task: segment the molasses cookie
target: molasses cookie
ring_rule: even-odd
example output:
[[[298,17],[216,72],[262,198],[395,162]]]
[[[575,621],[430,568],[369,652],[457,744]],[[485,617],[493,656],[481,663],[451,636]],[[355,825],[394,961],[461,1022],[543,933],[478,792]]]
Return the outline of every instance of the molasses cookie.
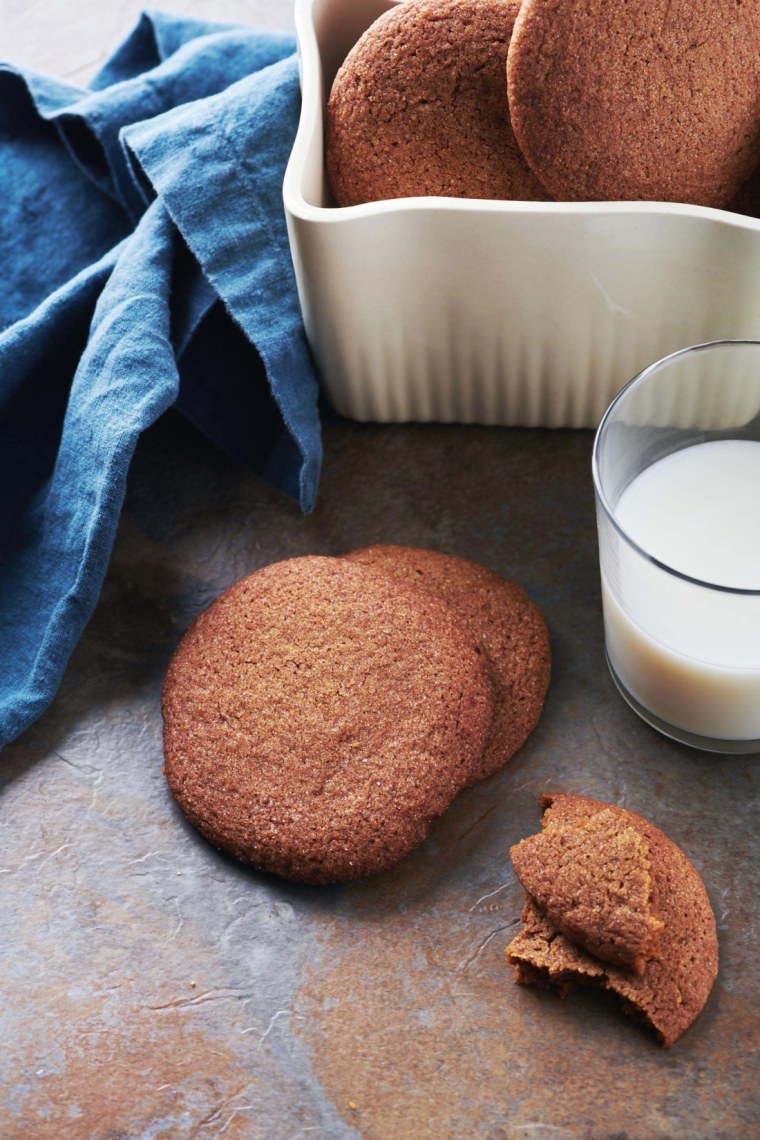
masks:
[[[383,199],[428,195],[491,199],[543,200],[548,197],[520,154],[510,124],[505,75],[508,43],[519,4],[514,0],[418,0],[395,7],[376,20],[348,54],[333,83],[326,114],[326,162],[329,181],[338,206],[346,206]]]
[[[518,584],[475,562],[434,551],[389,545],[375,545],[355,551],[346,556],[349,560],[391,575],[398,581],[429,592],[441,598],[459,613],[468,625],[490,661],[495,688],[496,706],[492,729],[484,752],[476,761],[469,782],[474,783],[498,771],[525,742],[540,718],[549,681],[551,657],[547,629],[539,608]]]
[[[562,993],[579,985],[597,985],[621,996],[626,1010],[650,1025],[663,1045],[670,1046],[701,1013],[717,975],[718,949],[715,919],[702,880],[683,852],[654,825],[633,812],[578,795],[543,795],[544,825],[552,839],[543,852],[546,858],[541,870],[532,865],[524,883],[529,891],[522,915],[524,928],[505,950],[519,983],[557,986]],[[557,854],[556,836],[572,832],[576,859],[598,870],[606,861],[611,868],[600,871],[609,893],[600,905],[610,924],[606,937],[595,909],[601,890],[581,871],[574,874]],[[627,946],[630,968],[604,960],[598,953],[613,948],[619,963],[628,929],[632,930]],[[612,868],[622,869],[627,865],[634,869],[633,883],[617,878]],[[633,831],[642,842],[637,856],[628,831]],[[549,915],[550,911],[573,936],[567,937]],[[518,843],[517,876],[525,866]],[[531,895],[529,885],[538,886],[540,899]],[[529,853],[530,861],[539,858],[536,847]],[[641,874],[651,875],[651,892]],[[547,886],[556,868],[556,886]]]
[[[576,824],[565,826],[554,821],[550,808],[544,816],[544,828],[541,833],[526,838],[510,850],[510,859],[523,887],[555,929],[597,957],[630,970],[639,975],[643,974],[647,961],[658,956],[660,948],[659,934],[664,924],[658,916],[648,843],[637,828],[630,826],[618,813],[605,809]]]
[[[167,673],[163,694],[165,771],[170,790],[188,818],[211,843],[253,866],[300,882],[327,883],[360,877],[388,868],[424,839],[432,819],[442,813],[469,778],[490,731],[494,703],[487,659],[463,619],[441,600],[342,559],[305,557],[272,564],[246,577],[220,596],[195,622],[182,640]]]
[[[660,200],[725,207],[760,160],[760,4],[724,0],[699,5],[687,0],[522,0],[508,52],[508,93],[513,129],[525,159],[552,197],[562,200]]]

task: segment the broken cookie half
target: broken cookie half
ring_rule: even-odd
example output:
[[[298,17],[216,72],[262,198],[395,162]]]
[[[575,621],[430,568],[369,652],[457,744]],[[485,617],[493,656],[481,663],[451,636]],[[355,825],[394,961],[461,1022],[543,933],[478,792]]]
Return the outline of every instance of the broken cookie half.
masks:
[[[682,851],[656,827],[631,811],[581,796],[547,793],[542,796],[543,830],[511,848],[510,857],[528,896],[521,916],[524,927],[505,950],[519,983],[558,987],[563,994],[577,985],[593,985],[610,990],[623,999],[626,1009],[650,1025],[663,1045],[670,1046],[701,1012],[717,974],[718,952],[715,918],[702,880]]]

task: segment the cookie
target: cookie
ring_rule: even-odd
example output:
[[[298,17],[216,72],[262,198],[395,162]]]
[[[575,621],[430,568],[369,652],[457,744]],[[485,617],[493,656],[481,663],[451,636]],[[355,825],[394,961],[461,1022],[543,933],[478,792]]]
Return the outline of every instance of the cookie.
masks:
[[[522,885],[554,928],[595,956],[642,975],[647,961],[659,955],[662,920],[658,917],[649,848],[645,838],[619,814],[605,808],[574,826],[566,826],[556,823],[550,809],[544,816],[544,831],[523,840],[510,850],[510,859]]]
[[[544,200],[548,196],[526,164],[516,144],[510,124],[505,75],[508,43],[519,4],[514,0],[417,0],[397,6],[380,16],[362,36],[346,58],[333,83],[326,114],[326,165],[330,186],[340,207],[378,200],[423,195],[494,199]]]
[[[481,757],[476,762],[469,782],[474,783],[498,771],[523,745],[540,718],[549,681],[551,657],[547,630],[541,611],[518,584],[477,563],[440,552],[390,545],[375,545],[355,551],[346,556],[350,560],[391,575],[397,580],[425,590],[443,599],[464,618],[490,661],[496,696],[496,708],[490,737]]]
[[[331,883],[384,871],[424,839],[431,820],[443,812],[466,782],[489,734],[494,702],[487,660],[464,621],[446,603],[339,558],[303,557],[272,564],[246,577],[220,596],[195,622],[183,638],[167,672],[163,692],[165,773],[170,789],[186,816],[213,845],[258,868],[304,883]]]
[[[545,826],[549,834],[575,830],[582,833],[596,817],[601,817],[591,832],[598,842],[606,835],[602,853],[589,854],[590,860],[598,866],[604,854],[612,863],[620,860],[615,837],[633,830],[643,841],[641,852],[651,874],[656,913],[658,944],[651,942],[648,951],[657,955],[647,959],[641,973],[610,963],[588,950],[600,944],[599,920],[592,913],[592,894],[581,878],[576,885],[584,892],[577,902],[573,940],[562,933],[529,893],[521,918],[525,927],[506,948],[507,959],[514,967],[517,982],[558,987],[563,993],[577,985],[594,985],[610,990],[623,999],[625,1009],[651,1026],[662,1045],[669,1046],[688,1028],[703,1009],[718,972],[718,948],[715,918],[701,878],[683,852],[655,826],[634,812],[581,796],[548,794],[541,798],[546,811]],[[635,881],[630,894],[624,880],[621,889],[627,910],[641,906],[645,917],[656,914],[644,898],[647,889]],[[619,821],[619,828],[610,830],[610,815]],[[544,873],[548,876],[552,870],[547,862]],[[577,921],[585,907],[585,920]],[[631,949],[642,942],[635,937]]]
[[[554,198],[562,200],[660,200],[725,207],[760,160],[760,5],[726,0],[697,5],[690,0],[523,0],[509,46],[507,67],[510,113],[515,136],[529,166]]]

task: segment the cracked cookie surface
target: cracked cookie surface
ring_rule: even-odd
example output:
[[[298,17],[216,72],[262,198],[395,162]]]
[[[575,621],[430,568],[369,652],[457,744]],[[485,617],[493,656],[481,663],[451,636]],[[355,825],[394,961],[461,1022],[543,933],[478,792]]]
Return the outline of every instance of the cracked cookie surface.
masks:
[[[263,567],[227,590],[199,617],[184,636],[168,669],[163,692],[165,773],[171,792],[188,818],[211,843],[246,863],[297,881],[319,883],[342,881],[385,870],[425,838],[431,819],[442,813],[467,781],[490,730],[495,703],[488,662],[465,623],[446,603],[338,558],[301,557]]]
[[[613,992],[623,1000],[625,1009],[650,1026],[662,1044],[669,1046],[689,1027],[704,1007],[718,972],[718,947],[716,926],[712,908],[701,877],[681,849],[648,820],[623,808],[581,796],[546,793],[541,801],[549,816],[546,829],[583,829],[596,818],[603,815],[602,831],[608,830],[609,815],[618,820],[618,831],[633,830],[646,845],[661,926],[656,956],[647,959],[640,974],[599,958],[581,943],[593,944],[599,933],[594,920],[590,930],[571,940],[558,929],[529,893],[521,916],[524,926],[506,949],[507,961],[513,965],[518,983],[557,987],[562,994],[579,985],[595,985]]]
[[[662,200],[719,207],[727,205],[760,161],[760,5],[732,0],[713,0],[708,4],[671,0],[523,0],[509,47],[507,67],[510,114],[515,135],[528,164],[552,196],[559,200]]]
[[[329,183],[340,207],[385,199],[423,195],[494,199],[546,200],[548,196],[523,159],[512,132],[506,90],[507,48],[519,6],[516,0],[417,0],[394,7],[376,20],[348,54],[333,83],[326,114],[326,161]]]

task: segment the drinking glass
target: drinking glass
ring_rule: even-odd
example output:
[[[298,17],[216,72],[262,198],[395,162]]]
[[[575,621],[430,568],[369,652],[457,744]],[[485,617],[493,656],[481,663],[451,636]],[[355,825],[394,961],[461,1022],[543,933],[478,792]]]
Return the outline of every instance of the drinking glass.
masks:
[[[745,549],[753,534],[760,540],[760,341],[730,340],[697,345],[673,353],[642,371],[617,394],[598,427],[593,450],[593,474],[597,513],[606,656],[611,675],[622,696],[646,722],[673,739],[711,752],[744,753],[760,751],[760,547]],[[720,441],[747,441],[757,447],[740,446],[742,460],[753,460],[742,476],[729,478],[712,469],[717,450],[700,448],[649,471],[656,464],[686,449]],[[653,527],[657,538],[642,539],[623,509],[635,490],[647,534]],[[673,463],[690,464],[691,475],[679,494],[671,496],[666,472],[675,470]],[[680,538],[684,525],[690,531],[689,543]],[[645,473],[647,481],[630,486]]]

